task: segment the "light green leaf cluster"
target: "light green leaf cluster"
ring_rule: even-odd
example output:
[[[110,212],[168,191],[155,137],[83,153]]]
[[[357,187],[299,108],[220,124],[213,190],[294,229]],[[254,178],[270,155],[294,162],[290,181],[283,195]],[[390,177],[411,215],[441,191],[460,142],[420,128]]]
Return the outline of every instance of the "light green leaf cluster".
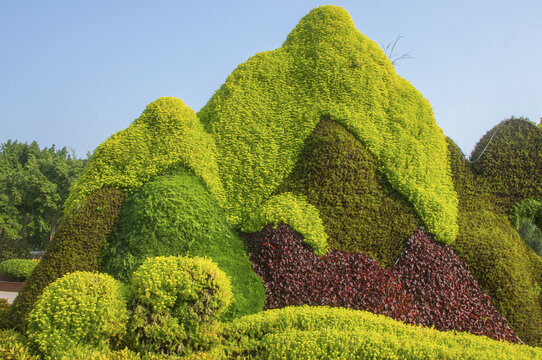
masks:
[[[10,259],[4,261],[0,263],[0,274],[11,279],[19,281],[23,281],[27,279],[35,268],[37,266],[38,262],[34,260],[26,259]]]
[[[229,334],[228,343],[233,353],[244,350],[259,354],[260,358],[269,359],[488,359],[533,359],[542,357],[542,349],[528,346],[493,340],[486,337],[452,331],[442,332],[431,328],[409,325],[384,316],[363,311],[340,308],[316,307],[303,306],[278,309],[243,317],[226,326],[225,333]]]
[[[275,224],[282,222],[289,225],[303,236],[305,242],[311,246],[315,254],[321,256],[325,255],[328,251],[327,235],[317,209],[313,206],[302,196],[288,192],[273,196],[264,203],[242,227],[241,230],[247,232],[254,232],[261,231],[263,227],[269,224]]]
[[[393,187],[408,198],[428,228],[441,242],[452,243],[457,235],[457,197],[451,180],[449,159],[444,134],[435,122],[430,104],[411,84],[397,75],[390,61],[377,45],[359,32],[344,9],[334,6],[323,6],[315,9],[305,16],[290,34],[281,48],[255,55],[237,68],[198,114],[208,131],[214,136],[219,151],[218,166],[228,201],[226,205],[230,221],[239,224],[258,208],[291,171],[297,160],[305,140],[322,117],[326,116],[341,123],[357,137],[376,157],[382,172],[387,176]]]
[[[149,104],[141,116],[127,128],[116,133],[98,146],[79,180],[72,190],[64,206],[70,210],[92,191],[105,187],[115,187],[131,191],[139,187],[153,176],[175,165],[184,164],[201,177],[219,202],[224,202],[224,193],[218,173],[216,158],[216,146],[211,135],[205,132],[195,113],[179,99],[171,97],[162,97]]]
[[[61,353],[81,345],[87,345],[99,348],[108,348],[113,338],[124,335],[128,318],[128,313],[126,307],[126,293],[121,283],[110,276],[105,274],[86,272],[81,271],[68,274],[46,287],[44,291],[39,297],[34,308],[30,314],[27,334],[30,341],[34,343],[43,355],[54,358]]]

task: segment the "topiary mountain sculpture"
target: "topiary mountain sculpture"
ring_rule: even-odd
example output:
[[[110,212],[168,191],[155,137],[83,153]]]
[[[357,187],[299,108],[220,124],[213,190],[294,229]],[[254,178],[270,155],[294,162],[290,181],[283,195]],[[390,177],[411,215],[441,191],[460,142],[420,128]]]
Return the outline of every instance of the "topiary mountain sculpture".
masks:
[[[518,334],[531,343],[541,343],[535,328],[541,321],[540,298],[528,292],[542,282],[542,262],[522,241],[505,217],[496,231],[488,225],[503,219],[505,187],[496,192],[487,191],[489,200],[469,200],[478,185],[484,187],[495,178],[490,171],[478,176],[455,152],[436,123],[429,103],[412,85],[395,73],[393,65],[377,45],[359,32],[344,8],[323,5],[304,16],[279,49],[259,53],[237,67],[197,115],[176,98],[160,98],[149,105],[137,120],[99,145],[66,202],[66,215],[42,262],[26,283],[3,321],[3,326],[24,329],[37,297],[49,283],[71,271],[106,271],[125,282],[147,257],[179,255],[209,257],[229,276],[234,293],[232,303],[222,320],[259,312],[265,303],[265,284],[253,271],[246,247],[237,231],[258,231],[268,223],[285,222],[304,237],[304,244],[321,257],[329,250],[366,253],[386,269],[392,267],[415,228],[424,227],[440,243],[449,244],[463,261],[473,265],[473,273]],[[515,177],[533,177],[541,158],[536,153]],[[521,182],[515,182],[511,203],[523,195]],[[541,199],[538,186],[528,187],[529,197]],[[494,242],[500,251],[514,250],[504,255],[490,252]],[[536,127],[528,133],[537,137],[542,130]]]

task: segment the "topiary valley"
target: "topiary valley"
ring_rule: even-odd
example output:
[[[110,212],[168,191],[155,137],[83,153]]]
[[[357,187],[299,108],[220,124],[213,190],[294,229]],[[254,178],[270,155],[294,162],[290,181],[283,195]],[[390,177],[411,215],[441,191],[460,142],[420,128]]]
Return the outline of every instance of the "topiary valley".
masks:
[[[368,358],[533,359],[542,357],[542,267],[540,229],[542,193],[542,128],[523,118],[505,120],[480,139],[469,160],[436,124],[429,102],[409,82],[399,76],[379,46],[358,31],[344,8],[322,5],[304,16],[278,49],[257,54],[238,66],[197,114],[179,99],[164,96],[149,104],[137,120],[99,145],[66,201],[64,217],[41,262],[35,268],[12,305],[0,312],[0,357],[34,359],[269,359]]]

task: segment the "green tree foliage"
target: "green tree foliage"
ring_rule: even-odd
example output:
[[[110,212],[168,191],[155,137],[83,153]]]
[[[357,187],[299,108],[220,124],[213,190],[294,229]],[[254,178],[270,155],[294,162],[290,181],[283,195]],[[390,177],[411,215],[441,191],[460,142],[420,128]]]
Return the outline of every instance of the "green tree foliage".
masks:
[[[337,122],[324,118],[319,123],[313,132],[305,141],[305,146],[293,171],[278,188],[276,192],[290,191],[306,197],[309,203],[317,208],[324,225],[325,231],[329,235],[328,242],[330,248],[350,252],[363,252],[379,262],[382,266],[391,267],[400,255],[405,241],[421,222],[414,209],[403,196],[393,189],[384,175],[380,173],[376,159],[351,133]]]
[[[0,261],[6,258],[10,249],[19,247],[28,250],[43,250],[51,239],[63,214],[62,207],[72,184],[82,171],[85,161],[78,159],[65,148],[56,151],[54,144],[51,148],[40,149],[36,142],[29,144],[10,140],[1,145],[0,156],[0,255]]]
[[[465,261],[485,292],[490,296],[495,307],[507,320],[516,333],[524,342],[538,346],[542,345],[542,299],[535,287],[542,283],[542,259],[526,245],[508,219],[508,215],[503,213],[497,204],[502,204],[504,200],[496,198],[492,190],[493,183],[483,176],[477,176],[472,168],[474,164],[468,163],[461,151],[453,141],[449,139],[449,144],[454,181],[459,198],[459,235],[452,248],[461,260]],[[523,177],[529,177],[528,173]]]
[[[527,244],[539,255],[542,256],[542,202],[534,199],[524,199],[521,203],[514,207],[510,215],[510,219],[513,225]]]
[[[26,328],[28,315],[32,309],[37,298],[50,283],[68,273],[76,271],[99,271],[99,259],[110,234],[116,225],[124,199],[123,191],[116,189],[103,188],[91,194],[73,211],[65,215],[56,234],[47,249],[41,261],[22,287],[17,297],[0,324],[0,327],[8,327],[22,330]]]
[[[323,6],[313,10],[301,20],[279,49],[257,54],[236,68],[198,115],[208,131],[214,136],[218,149],[218,164],[227,199],[228,218],[237,225],[250,216],[274,191],[295,166],[306,139],[323,116],[328,116],[342,124],[360,140],[377,159],[380,171],[386,176],[392,186],[410,201],[430,231],[443,243],[453,243],[457,233],[457,197],[451,180],[446,141],[442,131],[435,122],[429,102],[409,83],[397,75],[390,61],[378,46],[359,32],[344,9],[334,6]]]
[[[260,311],[264,306],[265,291],[261,279],[254,273],[243,241],[227,222],[224,213],[213,196],[209,192],[200,178],[182,167],[156,178],[148,182],[128,197],[122,211],[118,226],[103,256],[103,270],[128,283],[132,274],[147,258],[158,256],[185,255],[207,257],[213,260],[230,277],[234,293],[234,300],[224,317],[235,317]]]

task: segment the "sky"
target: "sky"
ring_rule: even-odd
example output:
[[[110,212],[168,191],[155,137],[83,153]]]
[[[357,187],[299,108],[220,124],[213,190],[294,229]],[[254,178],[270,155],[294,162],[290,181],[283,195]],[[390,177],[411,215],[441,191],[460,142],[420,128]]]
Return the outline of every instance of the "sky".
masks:
[[[408,0],[386,1],[305,1],[301,0],[251,1],[117,1],[113,0],[75,1],[0,1],[0,144],[10,139],[25,142],[37,141],[40,146],[70,147],[78,157],[84,157],[110,135],[129,126],[152,101],[162,96],[179,97],[197,113],[238,65],[257,53],[278,48],[300,19],[315,7],[327,4],[342,6],[349,12],[358,30],[378,44],[387,44],[402,36],[394,50],[397,55],[409,52],[411,58],[398,61],[395,66],[397,73],[415,86],[432,105],[436,121],[443,130],[468,156],[481,136],[501,121],[512,116],[523,116],[538,124],[542,115],[542,0],[492,1],[412,1]]]

